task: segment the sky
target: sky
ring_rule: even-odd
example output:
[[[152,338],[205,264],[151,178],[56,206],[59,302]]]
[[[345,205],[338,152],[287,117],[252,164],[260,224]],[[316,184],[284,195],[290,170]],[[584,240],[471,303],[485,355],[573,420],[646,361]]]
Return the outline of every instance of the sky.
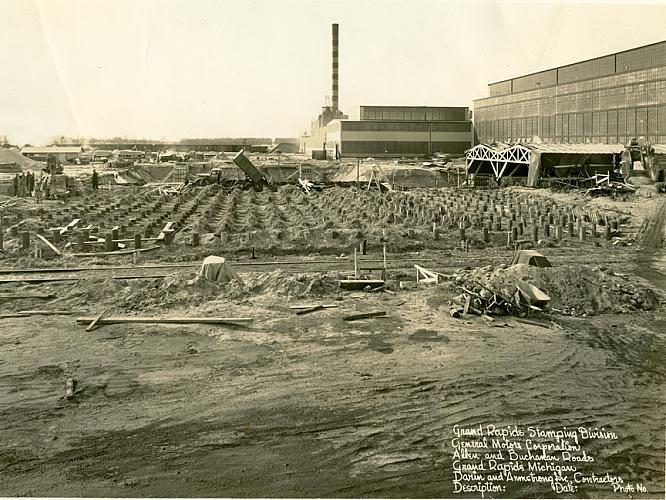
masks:
[[[331,93],[331,23],[340,24],[340,108],[354,119],[360,105],[473,106],[473,99],[485,97],[490,83],[666,39],[666,0],[643,3],[513,1],[297,0],[0,0],[0,133],[16,144],[45,144],[57,136],[124,137],[167,139],[214,137],[295,137],[303,133]]]

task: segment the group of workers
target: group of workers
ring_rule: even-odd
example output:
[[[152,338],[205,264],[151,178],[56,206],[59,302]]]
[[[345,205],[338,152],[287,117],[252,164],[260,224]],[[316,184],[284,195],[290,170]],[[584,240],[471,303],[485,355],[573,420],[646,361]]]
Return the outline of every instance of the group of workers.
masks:
[[[47,198],[55,196],[55,188],[53,175],[48,174],[42,175],[37,179],[33,172],[16,174],[12,181],[12,190],[13,196],[20,197],[34,197],[37,202],[41,203],[44,194]]]

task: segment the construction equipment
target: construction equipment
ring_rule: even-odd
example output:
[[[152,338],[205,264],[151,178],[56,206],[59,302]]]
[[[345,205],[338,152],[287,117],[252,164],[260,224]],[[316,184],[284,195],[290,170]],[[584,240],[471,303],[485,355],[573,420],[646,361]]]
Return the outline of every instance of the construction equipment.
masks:
[[[632,177],[642,177],[654,181],[651,175],[650,169],[651,161],[651,153],[653,150],[648,143],[643,142],[642,145],[636,138],[632,138],[630,142],[626,147],[622,154],[621,167],[622,176],[627,180]]]
[[[262,191],[264,187],[270,187],[268,188],[276,192],[277,187],[271,184],[264,175],[254,165],[245,155],[243,148],[233,157],[233,161],[245,174],[248,182],[257,192]]]

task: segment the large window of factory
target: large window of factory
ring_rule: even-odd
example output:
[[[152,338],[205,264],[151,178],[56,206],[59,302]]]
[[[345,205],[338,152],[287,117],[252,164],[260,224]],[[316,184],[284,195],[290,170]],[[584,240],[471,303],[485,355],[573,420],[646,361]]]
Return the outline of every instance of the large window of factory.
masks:
[[[467,121],[457,122],[433,122],[381,121],[341,121],[341,126],[343,131],[356,132],[455,132],[471,132],[471,122]]]

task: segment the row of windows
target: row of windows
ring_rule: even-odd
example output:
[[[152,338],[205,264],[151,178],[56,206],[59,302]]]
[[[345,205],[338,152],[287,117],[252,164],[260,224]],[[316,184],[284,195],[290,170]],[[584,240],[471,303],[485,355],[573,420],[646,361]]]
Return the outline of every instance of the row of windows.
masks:
[[[482,120],[493,120],[506,116],[519,117],[540,114],[544,115],[583,111],[592,111],[613,108],[645,106],[666,102],[666,80],[651,82],[567,95],[562,95],[489,107],[480,108],[476,110],[476,118]]]
[[[356,154],[373,155],[389,154],[420,155],[437,152],[448,153],[456,153],[460,154],[471,147],[471,141],[440,141],[429,143],[426,141],[343,141],[340,149],[343,155],[352,155]]]
[[[341,121],[342,131],[388,132],[471,132],[472,126],[471,121],[453,122],[396,122],[374,121]]]
[[[599,136],[603,137],[614,136],[657,136],[666,134],[666,106],[656,106],[594,112],[562,114],[546,116],[537,116],[476,122],[475,127],[477,136],[481,142],[493,140],[506,140],[510,138],[539,136],[545,138],[592,137]]]
[[[360,120],[393,120],[436,121],[463,121],[467,119],[468,108],[444,107],[419,107],[367,106],[361,106]]]
[[[516,94],[503,95],[475,100],[475,109],[496,106],[503,104],[515,104],[520,102],[584,92],[614,88],[666,79],[666,66],[659,67],[593,79],[537,89]],[[505,87],[507,82],[501,82]]]
[[[639,70],[647,68],[666,65],[666,41],[656,44],[569,65],[489,85],[489,93],[491,97],[559,84],[595,78],[613,74]]]

